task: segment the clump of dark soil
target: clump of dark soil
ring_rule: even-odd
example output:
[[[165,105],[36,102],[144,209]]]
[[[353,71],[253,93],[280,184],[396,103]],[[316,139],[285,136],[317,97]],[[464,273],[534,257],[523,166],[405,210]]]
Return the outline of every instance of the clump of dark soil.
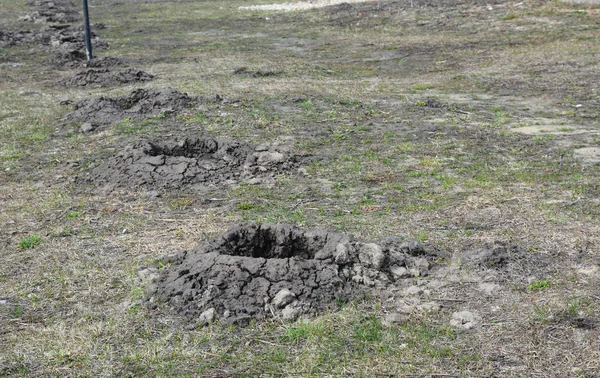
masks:
[[[74,26],[67,24],[54,24],[37,31],[26,30],[10,31],[0,31],[0,46],[5,47],[36,43],[42,46],[49,46],[53,50],[59,50],[54,53],[78,50],[84,50],[84,32],[81,26]],[[102,49],[108,47],[107,43],[98,38],[96,34],[92,33],[92,42],[95,49]],[[51,62],[55,65],[68,65],[72,60],[64,60],[53,58]]]
[[[120,58],[107,56],[107,57],[94,58],[89,62],[85,65],[89,68],[107,68],[116,67],[124,64],[123,60]]]
[[[463,261],[471,265],[491,269],[504,269],[511,262],[525,258],[525,251],[520,246],[512,245],[502,242],[497,241],[491,245],[487,244],[479,248],[469,250],[464,252],[462,257]]]
[[[74,67],[83,65],[87,59],[86,54],[81,49],[77,49],[71,50],[60,49],[60,50],[53,51],[50,57],[50,63],[55,66],[60,67]]]
[[[132,68],[119,69],[115,70],[108,68],[93,69],[93,68],[78,73],[59,82],[60,85],[69,86],[96,86],[94,87],[110,86],[124,84],[135,82],[141,82],[153,80],[154,76],[146,72]]]
[[[217,317],[228,323],[247,324],[251,318],[259,319],[271,316],[281,317],[285,320],[293,320],[304,314],[311,315],[336,306],[339,301],[344,302],[359,298],[373,288],[382,288],[401,280],[414,278],[414,272],[426,266],[431,266],[446,253],[414,242],[405,242],[391,237],[378,244],[361,242],[346,234],[317,230],[304,231],[294,225],[255,225],[242,223],[232,226],[225,234],[202,243],[194,250],[186,251],[165,261],[172,264],[148,288],[148,302],[162,301],[194,321],[202,323]]]
[[[267,69],[251,70],[246,67],[241,67],[233,71],[233,74],[240,75],[244,75],[254,77],[267,77],[278,76],[283,75],[284,71],[276,69]]]
[[[93,97],[79,101],[75,104],[73,112],[69,113],[64,117],[63,121],[68,122],[79,122],[84,124],[83,131],[90,132],[95,130],[103,126],[126,119],[137,119],[174,112],[185,108],[194,101],[188,95],[171,88],[162,88],[158,89],[137,89],[121,97],[114,98],[106,97]]]
[[[40,23],[38,22],[67,23],[72,23],[80,20],[79,12],[74,9],[75,4],[71,2],[51,1],[38,1],[36,2],[32,2],[28,5],[38,6],[38,10],[21,17],[20,21]]]
[[[105,184],[130,188],[145,187],[151,189],[181,188],[190,186],[205,187],[225,182],[233,183],[240,180],[271,176],[277,172],[286,171],[298,165],[298,157],[288,155],[284,146],[271,146],[263,145],[256,147],[234,141],[209,138],[198,138],[194,139],[185,139],[179,142],[155,143],[144,141],[128,146],[104,164],[97,167],[89,179],[96,184]]]
[[[17,31],[4,31],[0,30],[0,47],[6,47],[15,46],[28,43],[33,43],[38,41],[37,35],[31,31],[27,30]]]

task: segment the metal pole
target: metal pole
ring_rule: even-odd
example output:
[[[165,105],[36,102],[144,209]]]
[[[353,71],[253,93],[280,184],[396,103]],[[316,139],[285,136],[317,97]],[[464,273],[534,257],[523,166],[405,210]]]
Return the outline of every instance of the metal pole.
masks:
[[[84,23],[85,37],[87,60],[88,62],[92,60],[93,58],[90,27],[89,23],[88,4],[88,0],[82,0],[83,2]]]

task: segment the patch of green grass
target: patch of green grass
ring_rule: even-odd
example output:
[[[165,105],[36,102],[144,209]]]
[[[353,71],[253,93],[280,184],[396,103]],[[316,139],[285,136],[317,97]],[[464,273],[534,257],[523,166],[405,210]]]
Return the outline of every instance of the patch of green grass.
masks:
[[[79,211],[69,211],[66,215],[67,218],[73,219],[79,217],[80,213]]]
[[[372,316],[371,316],[358,323],[354,324],[353,331],[353,338],[360,343],[368,344],[377,342],[381,342],[383,338],[383,325],[380,320]]]
[[[14,318],[18,318],[22,316],[24,311],[23,312],[23,307],[17,304],[17,305],[14,306],[10,313],[10,315]]]
[[[142,129],[140,127],[130,119],[125,119],[116,124],[115,129],[116,133],[126,134],[130,134],[138,132]]]
[[[237,209],[240,210],[249,210],[253,209],[257,207],[257,205],[250,203],[241,203],[237,205]]]
[[[170,201],[168,206],[172,209],[182,209],[190,206],[196,202],[196,200],[192,198],[188,197],[181,197],[183,198],[178,198]]]
[[[0,160],[7,160],[18,159],[22,156],[21,155],[20,153],[11,153],[13,154],[4,155],[0,155]]]
[[[519,15],[515,13],[509,13],[507,14],[502,16],[498,19],[505,21],[513,20],[519,18]]]
[[[533,142],[534,141],[541,144],[546,143],[552,141],[555,137],[555,135],[553,134],[545,134],[543,135],[538,135],[533,138]]]
[[[553,284],[551,280],[537,280],[539,281],[535,281],[528,285],[528,290],[531,291],[542,291],[546,289],[547,289]]]
[[[570,132],[574,131],[574,128],[572,127],[560,127],[559,126],[558,131],[565,132]]]
[[[548,323],[552,316],[552,312],[550,310],[548,306],[535,306],[534,310],[533,319],[535,322],[544,324]]]
[[[38,235],[34,234],[20,239],[19,243],[19,247],[24,250],[33,248],[41,243],[42,238]]]
[[[317,337],[317,338],[325,336],[330,330],[326,328],[324,324],[320,322],[316,321],[302,321],[295,324],[288,326],[283,334],[279,336],[279,341],[282,342],[296,344],[300,343],[302,341],[312,337]]]

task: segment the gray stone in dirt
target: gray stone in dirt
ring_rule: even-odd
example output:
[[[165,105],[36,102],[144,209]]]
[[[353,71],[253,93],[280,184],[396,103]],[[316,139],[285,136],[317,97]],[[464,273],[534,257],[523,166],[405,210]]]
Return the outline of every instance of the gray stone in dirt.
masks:
[[[296,297],[296,295],[292,292],[286,289],[281,289],[275,296],[272,301],[272,304],[277,308],[282,308],[293,302]]]
[[[416,260],[415,258],[414,265],[415,267],[420,270],[425,270],[429,268],[430,266],[430,265],[427,259],[423,258],[417,258]]]
[[[383,264],[385,260],[385,255],[382,251],[381,247],[374,243],[369,243],[365,244],[360,244],[358,247],[358,254],[360,262],[366,267],[369,268],[380,269]]]
[[[441,309],[441,305],[439,303],[435,302],[427,302],[418,306],[419,309],[427,313],[433,313],[437,312]]]
[[[409,270],[404,267],[400,267],[400,266],[395,265],[390,268],[390,271],[394,279],[398,280],[399,279],[403,279],[412,277],[412,275],[409,271]]]
[[[404,295],[410,296],[414,296],[423,294],[424,293],[424,289],[420,287],[415,285],[412,285],[403,290]]]
[[[225,322],[246,322],[249,318],[260,319],[273,315],[290,321],[301,315],[312,315],[337,306],[338,301],[359,300],[370,287],[383,287],[393,283],[394,279],[385,262],[385,254],[377,244],[357,242],[349,235],[321,230],[304,231],[295,226],[272,224],[257,225],[243,223],[232,226],[227,232],[210,240],[203,241],[196,249],[182,252],[179,257],[169,259],[171,265],[163,270],[148,292],[147,300],[169,304],[174,310],[195,319],[205,310],[213,308],[220,314],[228,314],[221,319]],[[361,252],[353,253],[353,249]]]
[[[284,321],[288,321],[290,322],[294,321],[299,318],[302,312],[301,308],[297,307],[293,305],[289,305],[283,309],[282,312],[282,318]]]
[[[151,281],[158,277],[157,269],[153,267],[149,268],[141,269],[138,273],[138,280],[141,282],[146,282]]]
[[[410,320],[409,315],[408,317],[406,313],[392,312],[394,313],[387,314],[384,319],[382,323],[387,326],[394,325],[400,325],[404,324]]]
[[[353,259],[355,253],[354,249],[350,244],[346,244],[340,243],[336,247],[334,254],[334,260],[336,264],[341,265],[347,264],[349,262]]]
[[[80,127],[80,131],[86,133],[88,133],[94,130],[96,128],[89,122],[84,122]]]
[[[494,294],[500,290],[500,286],[494,283],[480,283],[478,287],[478,290],[484,293],[489,296],[493,295]]]
[[[274,152],[264,151],[263,152],[259,152],[257,155],[257,164],[261,165],[272,164],[276,164],[281,162],[285,159],[284,155],[278,152]]]
[[[473,328],[479,325],[480,320],[479,316],[475,313],[470,311],[461,311],[459,312],[455,312],[452,314],[452,318],[450,322],[450,325],[456,328],[464,330],[468,330]]]
[[[216,316],[216,311],[213,307],[201,313],[198,318],[197,323],[199,326],[203,326],[211,323],[215,320]]]

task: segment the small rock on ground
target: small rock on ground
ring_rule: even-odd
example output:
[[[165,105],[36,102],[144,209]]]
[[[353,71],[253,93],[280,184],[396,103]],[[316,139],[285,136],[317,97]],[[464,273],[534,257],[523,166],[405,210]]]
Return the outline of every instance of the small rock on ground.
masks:
[[[468,330],[473,328],[479,325],[480,320],[479,316],[475,313],[470,311],[461,311],[459,312],[454,312],[452,315],[452,320],[450,321],[450,325],[456,328],[464,330]]]

